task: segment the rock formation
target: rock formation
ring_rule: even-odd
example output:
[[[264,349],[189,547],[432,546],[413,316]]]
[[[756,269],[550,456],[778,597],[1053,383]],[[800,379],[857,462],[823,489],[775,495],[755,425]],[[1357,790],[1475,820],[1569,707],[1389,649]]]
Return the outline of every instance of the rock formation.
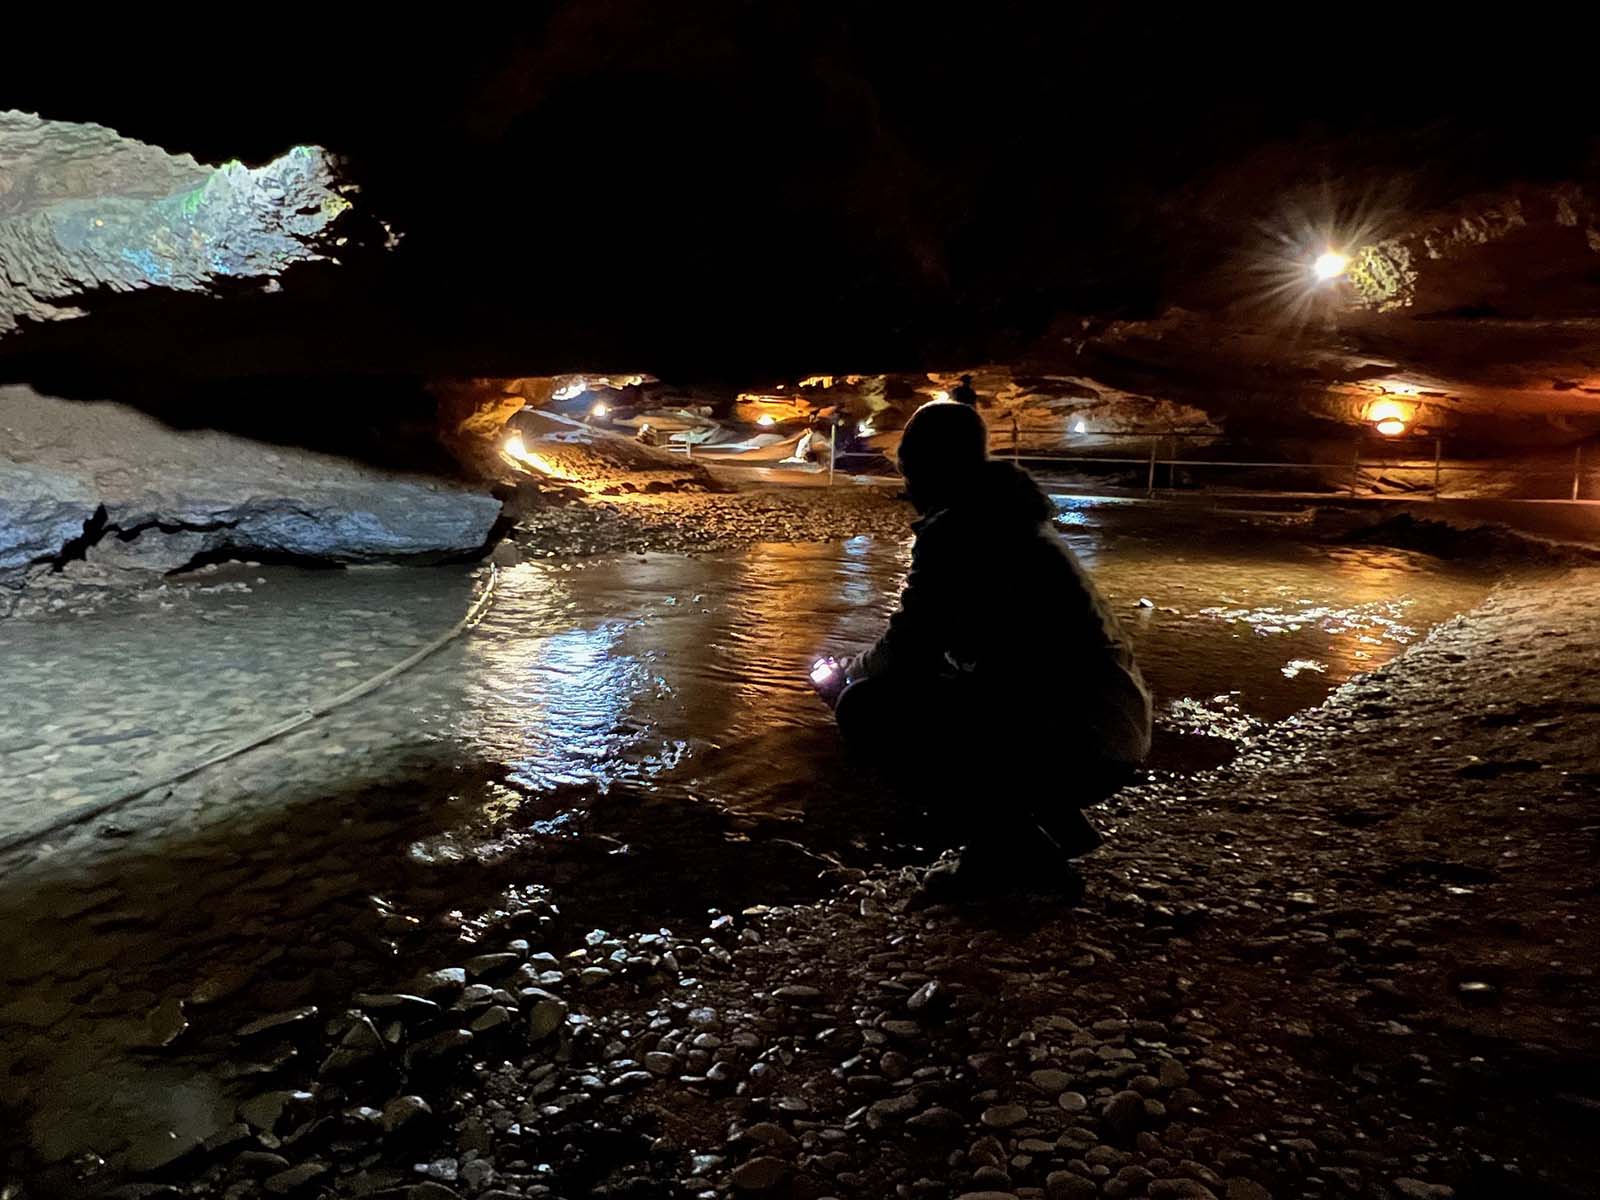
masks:
[[[501,510],[499,500],[464,485],[353,464],[346,459],[289,448],[270,447],[215,431],[176,431],[125,405],[62,400],[19,387],[0,388],[0,576],[15,584],[28,566],[77,560],[111,571],[171,571],[207,556],[243,558],[284,557],[330,564],[437,560],[475,553],[484,547]]]

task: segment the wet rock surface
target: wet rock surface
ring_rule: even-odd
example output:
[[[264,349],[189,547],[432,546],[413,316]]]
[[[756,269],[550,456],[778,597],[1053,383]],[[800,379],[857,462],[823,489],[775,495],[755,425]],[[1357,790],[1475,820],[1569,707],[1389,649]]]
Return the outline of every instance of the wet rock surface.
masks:
[[[333,563],[441,560],[475,554],[483,548],[500,511],[500,502],[480,491],[432,478],[362,466],[330,455],[283,447],[267,447],[240,437],[206,430],[176,431],[125,405],[59,399],[22,387],[0,388],[0,477],[6,499],[0,504],[0,605],[12,612],[20,591],[43,581],[21,569],[44,561],[93,579],[126,581],[174,570],[208,555],[239,558],[286,557]]]
[[[80,1076],[136,1109],[163,1111],[153,1089],[189,1090],[171,1126],[83,1156],[68,1122],[31,1132],[10,1169],[31,1195],[156,1194],[473,1196],[772,1194],[1133,1196],[1400,1195],[1404,1186],[1579,1195],[1590,1151],[1565,1133],[1591,1105],[1594,919],[1572,884],[1589,870],[1594,712],[1586,670],[1600,583],[1576,572],[1551,585],[1525,583],[1256,740],[1224,771],[1151,779],[1101,811],[1109,845],[1086,863],[1090,899],[1078,910],[1031,900],[960,911],[908,909],[916,872],[872,867],[872,853],[798,848],[792,825],[676,810],[677,845],[649,822],[650,796],[623,788],[577,812],[553,796],[471,849],[439,798],[503,787],[426,738],[390,750],[388,777],[358,771],[362,791],[302,798],[280,779],[278,804],[152,835],[134,813],[127,841],[66,842],[21,876],[32,918],[96,936],[18,941],[2,965],[19,998],[0,1013],[11,1066],[7,1106],[20,1122]],[[240,766],[245,793],[315,764],[375,717],[369,709]],[[132,1074],[79,1035],[90,1008],[140,1046]],[[336,805],[343,832],[319,833],[295,804]],[[194,780],[175,799],[200,815],[209,786]],[[402,817],[414,851],[397,862],[388,848]]]

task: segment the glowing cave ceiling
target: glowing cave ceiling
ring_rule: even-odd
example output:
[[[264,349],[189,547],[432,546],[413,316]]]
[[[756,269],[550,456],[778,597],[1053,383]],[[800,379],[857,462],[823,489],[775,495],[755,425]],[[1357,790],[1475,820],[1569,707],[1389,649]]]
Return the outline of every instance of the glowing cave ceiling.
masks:
[[[1253,14],[1105,12],[1041,3],[997,6],[980,20],[867,5],[844,16],[809,6],[595,0],[539,6],[528,17],[414,34],[320,30],[316,69],[326,88],[261,88],[281,69],[276,48],[241,43],[196,106],[186,79],[155,73],[130,90],[121,53],[77,46],[70,75],[25,63],[0,87],[0,103],[44,114],[0,124],[0,258],[11,284],[0,306],[0,374],[100,389],[174,390],[174,376],[227,392],[238,378],[317,377],[330,395],[347,379],[509,378],[626,369],[744,389],[824,371],[892,374],[1006,363],[1027,378],[1072,378],[1262,427],[1350,420],[1379,386],[1403,384],[1464,430],[1561,440],[1600,428],[1600,130],[1582,29],[1485,31],[1388,10],[1364,35],[1361,15],[1341,11],[1337,47],[1321,14],[1280,15],[1265,29]],[[1345,274],[1312,288],[1311,262],[1330,248],[1350,257]],[[293,145],[325,145],[362,196],[351,212],[326,157]],[[282,294],[227,287],[227,279],[282,274]],[[254,167],[203,168],[189,156],[244,159]],[[91,312],[84,321],[40,321],[71,309]]]

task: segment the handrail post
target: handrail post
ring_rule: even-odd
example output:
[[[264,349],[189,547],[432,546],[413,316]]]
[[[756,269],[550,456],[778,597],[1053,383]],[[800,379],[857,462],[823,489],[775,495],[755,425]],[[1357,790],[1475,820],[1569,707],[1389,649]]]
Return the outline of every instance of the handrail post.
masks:
[[[1019,463],[1020,447],[1019,423],[1017,415],[1013,412],[1011,419],[1012,451],[1013,465]]]
[[[1580,500],[1581,490],[1583,445],[1580,441],[1575,447],[1574,468],[1571,499],[1575,501]]]
[[[1359,437],[1356,442],[1349,485],[1349,493],[1351,498],[1355,498],[1358,493],[1359,474],[1361,462],[1361,445]]]
[[[1433,496],[1436,501],[1440,498],[1442,473],[1442,437],[1435,437],[1435,452]]]
[[[1157,460],[1158,438],[1152,437],[1150,441],[1147,483],[1147,498],[1153,498],[1155,487],[1155,479]]]

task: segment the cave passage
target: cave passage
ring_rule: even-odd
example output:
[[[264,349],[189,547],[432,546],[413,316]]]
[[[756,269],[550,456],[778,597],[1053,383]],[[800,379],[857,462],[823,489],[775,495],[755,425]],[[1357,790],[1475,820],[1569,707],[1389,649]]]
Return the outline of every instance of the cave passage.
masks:
[[[828,717],[803,684],[802,666],[816,650],[845,651],[868,640],[888,612],[908,558],[904,542],[860,536],[844,542],[777,544],[695,558],[657,554],[509,566],[483,624],[386,688],[307,729],[54,840],[48,855],[8,867],[0,910],[40,919],[8,922],[3,968],[20,985],[9,1011],[47,1020],[67,991],[104,997],[54,1024],[30,1140],[48,1157],[125,1144],[137,1158],[168,1130],[203,1131],[224,1117],[240,1088],[207,1044],[268,1008],[329,1001],[328,989],[395,974],[401,963],[350,951],[346,933],[403,910],[426,943],[441,911],[487,900],[510,878],[540,881],[576,923],[673,921],[707,907],[734,907],[813,894],[817,852],[862,864],[926,857],[884,814],[876,789],[842,758]],[[173,581],[157,601],[65,622],[24,624],[0,651],[12,701],[0,742],[12,786],[0,829],[11,833],[270,723],[389,664],[460,616],[474,590],[471,568],[365,568],[342,572],[236,566]],[[1216,518],[1184,522],[1142,507],[1061,501],[1060,522],[1128,621],[1161,707],[1157,771],[1187,773],[1393,655],[1484,595],[1484,581],[1408,551],[1320,544],[1295,524],[1262,527]],[[184,1011],[179,1000],[289,951],[298,969],[208,1007],[188,1003],[198,1057],[150,1065],[150,1022]],[[118,1088],[83,1090],[73,1077],[91,1059]],[[207,933],[213,921],[254,932],[219,950]],[[621,876],[603,862],[622,846],[639,864]],[[683,874],[694,861],[722,864],[692,882]],[[780,854],[775,837],[798,839],[806,851]]]

